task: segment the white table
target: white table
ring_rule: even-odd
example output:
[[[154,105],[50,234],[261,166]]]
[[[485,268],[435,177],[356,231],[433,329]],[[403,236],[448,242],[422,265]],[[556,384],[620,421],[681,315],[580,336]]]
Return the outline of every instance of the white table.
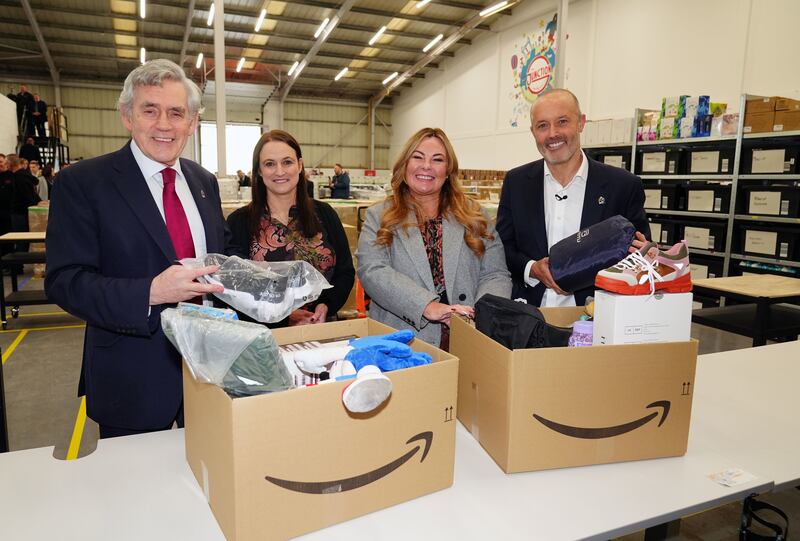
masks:
[[[457,427],[455,482],[452,488],[307,535],[306,539],[379,540],[418,538],[459,539],[606,539],[660,524],[762,492],[794,485],[800,478],[799,456],[800,422],[794,416],[800,403],[794,392],[798,376],[799,342],[699,357],[689,451],[682,457],[505,475],[462,426]],[[224,539],[184,458],[183,432],[173,431],[100,441],[94,454],[65,463],[52,458],[52,447],[0,455],[0,532],[9,539],[219,540]],[[752,481],[729,489],[710,480],[706,475],[731,467],[740,467],[758,476]]]
[[[766,346],[699,356],[695,381],[697,390],[694,399],[689,444],[689,453],[711,451],[722,453],[749,471],[760,474],[774,481],[776,491],[800,485],[800,361],[800,340]]]

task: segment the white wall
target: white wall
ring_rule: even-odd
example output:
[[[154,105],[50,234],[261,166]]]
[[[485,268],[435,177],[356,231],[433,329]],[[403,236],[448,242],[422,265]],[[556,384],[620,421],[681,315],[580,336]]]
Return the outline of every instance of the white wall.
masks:
[[[0,95],[0,153],[7,154],[16,152],[18,130],[16,114],[16,103],[4,95]]]
[[[800,33],[796,26],[800,16],[800,2],[792,0],[573,0],[568,9],[565,86],[577,94],[589,119],[632,116],[635,107],[659,108],[662,96],[682,94],[709,94],[713,100],[727,102],[731,110],[739,110],[739,97],[743,92],[800,98],[800,80],[796,67],[796,55],[800,47]],[[503,43],[537,27],[540,20],[557,9],[555,0],[530,0],[514,10],[512,17],[500,17],[490,33],[485,33],[451,59],[440,61],[440,67],[394,100],[390,164],[408,137],[422,126],[441,126],[452,140],[462,168],[505,169],[539,158],[526,122],[512,129],[502,112],[509,94],[505,79],[509,61]]]

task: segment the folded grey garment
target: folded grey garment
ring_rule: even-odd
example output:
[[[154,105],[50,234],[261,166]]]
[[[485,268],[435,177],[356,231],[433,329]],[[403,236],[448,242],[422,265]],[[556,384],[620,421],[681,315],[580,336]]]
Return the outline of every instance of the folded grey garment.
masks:
[[[196,379],[217,384],[233,396],[246,396],[289,389],[293,387],[293,380],[280,354],[277,343],[268,328],[259,324],[213,317],[201,312],[167,308],[162,314],[162,324],[167,336],[185,358]]]

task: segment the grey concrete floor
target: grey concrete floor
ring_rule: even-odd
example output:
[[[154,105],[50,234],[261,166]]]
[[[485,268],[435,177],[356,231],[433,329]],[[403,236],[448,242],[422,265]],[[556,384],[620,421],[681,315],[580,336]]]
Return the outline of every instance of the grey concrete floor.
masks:
[[[0,342],[5,362],[3,366],[6,394],[9,440],[10,450],[19,450],[53,445],[55,458],[64,459],[73,440],[80,400],[76,395],[84,333],[83,322],[61,311],[57,306],[21,306],[19,317],[15,319],[8,314],[8,329],[0,332]],[[731,504],[719,508],[684,518],[677,539],[714,541],[737,539],[741,504]],[[699,340],[701,354],[751,347],[751,339],[693,324],[692,336]],[[772,502],[786,511],[795,529],[800,526],[800,490],[788,490],[777,493],[763,495],[761,499]],[[94,451],[98,437],[97,425],[87,418],[81,436],[77,456],[82,457]],[[24,284],[24,289],[42,289],[43,280],[27,276],[19,282]],[[618,538],[623,541],[636,541],[644,539],[644,531]],[[780,435],[776,434],[776,442],[765,442],[765,445],[780,445]],[[9,279],[4,277],[6,292],[10,291]],[[9,349],[13,344],[14,348],[8,356]]]

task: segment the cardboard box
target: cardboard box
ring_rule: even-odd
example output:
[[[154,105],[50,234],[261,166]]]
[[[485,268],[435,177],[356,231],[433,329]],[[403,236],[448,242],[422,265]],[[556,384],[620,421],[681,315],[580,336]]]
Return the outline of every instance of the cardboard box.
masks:
[[[752,113],[758,113],[771,112],[775,110],[778,97],[766,97],[747,100],[745,106],[745,114],[746,116]]]
[[[800,100],[796,100],[788,98],[779,98],[776,100],[775,111],[800,111]]]
[[[232,400],[220,387],[195,381],[184,368],[185,439],[187,460],[199,483],[222,530],[228,541],[287,539],[449,487],[453,480],[458,359],[416,339],[411,347],[432,354],[433,364],[388,373],[394,387],[390,399],[377,410],[368,414],[349,414],[340,401],[346,381]],[[364,336],[392,332],[390,327],[365,319],[273,330],[277,342],[283,344],[353,335]]]
[[[594,345],[651,343],[656,342],[678,342],[690,340],[692,293],[658,293],[654,295],[623,295],[597,290],[595,294],[594,325],[593,339]]]
[[[697,341],[675,343],[508,350],[460,319],[452,320],[451,351],[460,357],[458,405],[458,418],[502,469],[508,473],[682,455],[686,453],[691,410],[697,349]],[[583,310],[579,308],[546,308],[541,310],[549,322],[563,326],[571,324]]]
[[[745,114],[743,130],[744,133],[754,133],[769,132],[773,131],[775,116],[774,110],[769,112],[747,113]]]
[[[800,130],[800,110],[788,110],[786,111],[776,111],[773,126],[773,131],[791,131]]]

